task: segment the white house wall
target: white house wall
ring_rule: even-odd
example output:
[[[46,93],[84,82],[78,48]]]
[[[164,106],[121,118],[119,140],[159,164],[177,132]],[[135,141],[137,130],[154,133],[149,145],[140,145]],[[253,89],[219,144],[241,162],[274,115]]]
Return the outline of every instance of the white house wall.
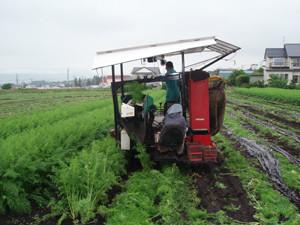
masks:
[[[299,72],[292,71],[289,69],[294,69],[292,66],[292,60],[290,57],[286,58],[288,69],[286,70],[282,69],[270,68],[270,66],[273,62],[273,58],[269,58],[267,57],[265,62],[264,75],[264,83],[267,84],[269,79],[270,79],[270,75],[274,74],[275,75],[281,76],[282,75],[284,76],[286,73],[288,76],[288,84],[290,84],[293,79],[293,76],[298,75],[299,75]]]

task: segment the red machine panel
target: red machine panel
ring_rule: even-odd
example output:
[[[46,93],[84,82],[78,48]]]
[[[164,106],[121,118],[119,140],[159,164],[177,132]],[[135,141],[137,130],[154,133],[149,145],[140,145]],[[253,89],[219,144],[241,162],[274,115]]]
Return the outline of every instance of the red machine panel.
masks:
[[[207,130],[208,134],[195,134],[188,140],[187,147],[187,151],[189,160],[193,162],[205,161],[209,161],[216,162],[217,157],[217,153],[215,144],[211,141],[210,130],[209,105],[209,84],[208,75],[202,79],[191,79],[191,76],[188,81],[189,99],[189,113],[190,127],[194,132],[201,131],[203,133]]]
[[[196,81],[191,79],[189,81],[189,108],[190,122],[190,126],[193,130],[197,131],[198,130],[206,130],[210,132],[209,109],[209,86],[208,79]],[[193,141],[201,143],[205,145],[210,145],[211,143],[210,135],[194,135],[193,137]]]
[[[209,104],[208,79],[204,80],[198,81],[189,80],[189,103],[190,123],[190,127],[193,129],[208,129],[209,131]]]

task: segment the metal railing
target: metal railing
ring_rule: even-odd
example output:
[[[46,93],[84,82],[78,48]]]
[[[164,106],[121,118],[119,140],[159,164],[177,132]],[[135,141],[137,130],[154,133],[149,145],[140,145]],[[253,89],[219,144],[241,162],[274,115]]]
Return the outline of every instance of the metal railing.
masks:
[[[289,67],[289,66],[288,62],[275,62],[277,63],[273,62],[270,62],[269,65],[270,69],[272,67]]]

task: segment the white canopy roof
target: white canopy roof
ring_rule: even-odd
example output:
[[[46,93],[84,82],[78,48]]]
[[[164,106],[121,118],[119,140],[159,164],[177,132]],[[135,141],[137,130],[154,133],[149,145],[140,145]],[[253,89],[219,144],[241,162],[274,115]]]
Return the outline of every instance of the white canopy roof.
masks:
[[[221,56],[230,54],[240,49],[239,47],[233,45],[215,38],[216,37],[205,37],[203,38],[199,38],[182,40],[148,45],[118,49],[106,51],[97,52],[94,62],[93,69],[103,68],[104,67],[118,64],[151,57],[158,56],[168,56],[181,54],[182,52],[186,54],[190,53],[194,53],[201,52],[207,49],[211,51],[219,53]]]

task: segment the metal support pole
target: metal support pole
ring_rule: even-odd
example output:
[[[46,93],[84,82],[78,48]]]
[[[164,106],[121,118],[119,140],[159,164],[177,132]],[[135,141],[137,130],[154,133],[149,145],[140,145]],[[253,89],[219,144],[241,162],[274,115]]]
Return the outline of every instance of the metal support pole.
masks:
[[[182,92],[181,90],[182,94],[181,98],[183,110],[183,115],[186,119],[186,92],[185,75],[184,77],[185,73],[185,63],[184,52],[181,52],[182,68]]]
[[[207,64],[201,68],[199,69],[202,70],[206,68],[220,60],[224,58],[234,52],[229,52],[231,53],[228,53],[219,57],[211,62]]]
[[[123,69],[123,63],[121,63],[120,66],[121,80],[122,85],[121,86],[121,93],[122,99],[124,96],[124,87],[123,80],[124,82],[123,74],[124,76]]]
[[[114,112],[114,119],[115,127],[114,125],[115,136],[117,140],[119,139],[118,124],[118,108],[117,93],[117,89],[115,87],[115,69],[113,64],[111,68],[112,70],[112,82],[111,87],[113,100]]]

